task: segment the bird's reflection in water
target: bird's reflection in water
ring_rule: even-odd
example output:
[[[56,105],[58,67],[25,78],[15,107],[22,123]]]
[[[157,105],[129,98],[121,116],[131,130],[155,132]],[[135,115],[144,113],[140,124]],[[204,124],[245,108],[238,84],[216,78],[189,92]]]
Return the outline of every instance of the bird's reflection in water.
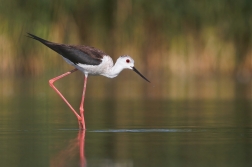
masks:
[[[55,156],[54,155],[50,162],[50,166],[53,167],[58,166],[56,167],[73,166],[78,166],[78,164],[78,163],[80,164],[79,166],[82,167],[86,167],[86,161],[84,149],[85,147],[85,130],[79,130],[78,135],[77,137],[69,141],[69,144]],[[79,153],[79,160],[75,158],[78,157],[77,153],[78,155]]]
[[[79,144],[80,156],[80,167],[85,167],[86,165],[86,161],[84,149],[85,145],[85,130],[79,130],[78,137]]]

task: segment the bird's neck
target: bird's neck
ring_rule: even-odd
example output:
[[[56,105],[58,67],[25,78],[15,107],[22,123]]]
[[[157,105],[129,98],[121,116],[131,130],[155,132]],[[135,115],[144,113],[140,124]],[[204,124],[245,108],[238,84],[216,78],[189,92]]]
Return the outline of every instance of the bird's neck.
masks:
[[[122,65],[121,67],[117,61],[112,68],[108,69],[107,73],[103,76],[105,76],[109,78],[113,78],[117,76],[118,76],[119,73],[123,70]]]

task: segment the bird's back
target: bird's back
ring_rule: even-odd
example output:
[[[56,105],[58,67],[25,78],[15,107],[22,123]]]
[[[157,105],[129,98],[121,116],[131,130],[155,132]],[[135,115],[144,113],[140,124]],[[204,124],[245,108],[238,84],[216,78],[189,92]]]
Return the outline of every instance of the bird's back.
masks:
[[[93,47],[81,45],[75,45],[59,44],[45,40],[32,34],[28,33],[29,37],[33,39],[37,40],[53,50],[74,64],[79,64],[77,63],[88,65],[99,65],[102,61],[103,56],[106,55],[103,51],[100,50]]]

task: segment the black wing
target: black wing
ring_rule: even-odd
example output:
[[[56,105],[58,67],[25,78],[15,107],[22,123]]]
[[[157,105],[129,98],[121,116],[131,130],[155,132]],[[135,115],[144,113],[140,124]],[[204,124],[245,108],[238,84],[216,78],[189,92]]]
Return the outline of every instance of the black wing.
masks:
[[[59,44],[48,41],[29,33],[26,33],[30,36],[27,36],[31,38],[39,41],[59,54],[65,58],[69,60],[75,64],[81,63],[82,64],[95,65],[99,65],[101,62],[104,55],[106,55],[105,53],[95,48],[87,46],[79,46],[73,45]]]

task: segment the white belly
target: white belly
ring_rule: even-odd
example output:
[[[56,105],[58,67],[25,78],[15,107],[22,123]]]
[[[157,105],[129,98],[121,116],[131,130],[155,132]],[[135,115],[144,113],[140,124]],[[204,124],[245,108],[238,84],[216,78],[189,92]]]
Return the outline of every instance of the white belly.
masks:
[[[107,71],[113,67],[113,60],[108,56],[104,56],[101,63],[98,65],[92,65],[80,64],[82,63],[75,64],[70,61],[67,59],[63,57],[66,62],[71,65],[75,67],[79,70],[83,72],[84,74],[93,75],[103,75],[107,73]]]

